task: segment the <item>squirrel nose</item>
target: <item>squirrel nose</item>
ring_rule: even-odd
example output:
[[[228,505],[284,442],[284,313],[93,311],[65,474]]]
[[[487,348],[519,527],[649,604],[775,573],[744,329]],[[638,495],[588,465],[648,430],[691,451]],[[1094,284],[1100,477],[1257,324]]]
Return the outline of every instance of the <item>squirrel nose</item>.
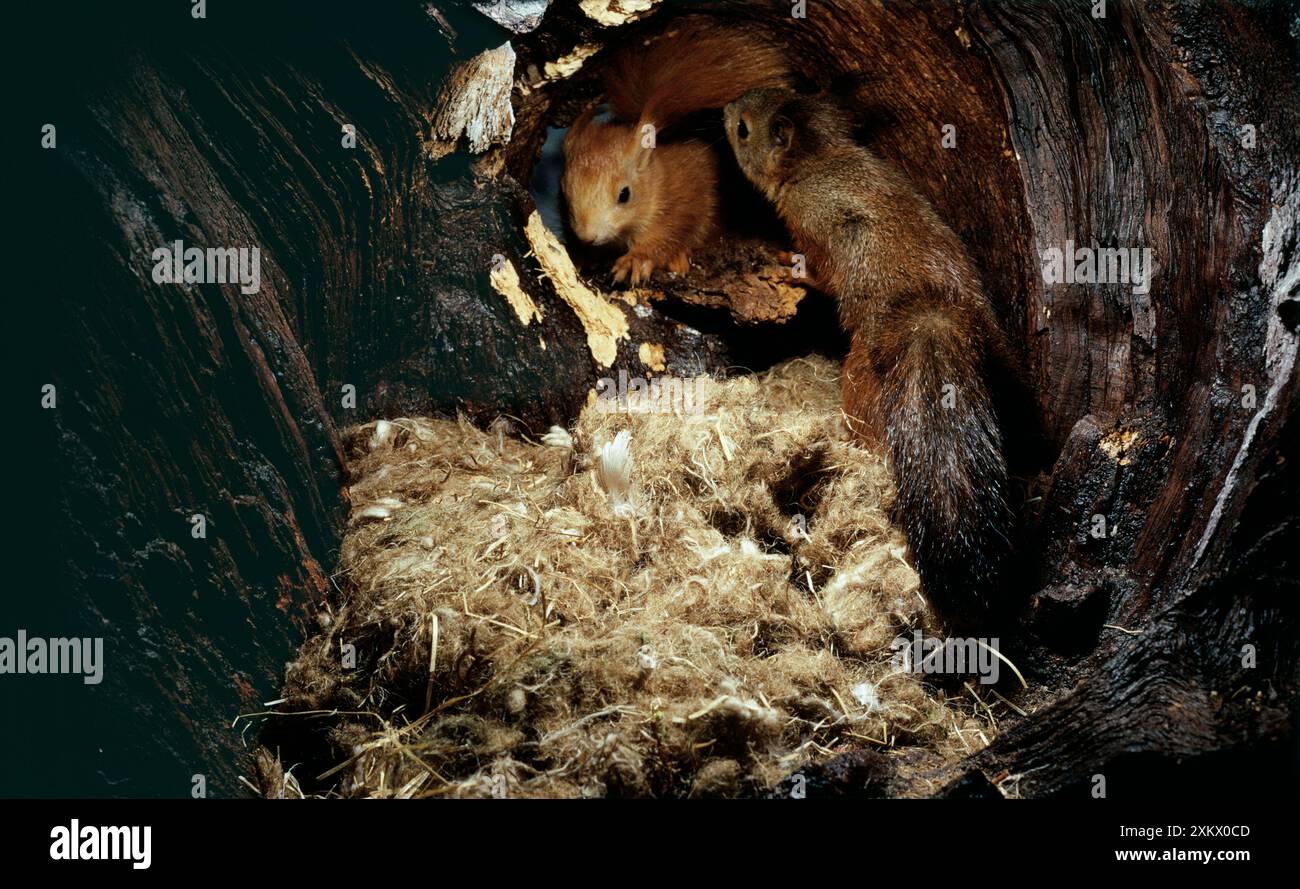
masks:
[[[607,239],[589,219],[574,219],[573,226],[575,232],[581,241],[600,247]]]

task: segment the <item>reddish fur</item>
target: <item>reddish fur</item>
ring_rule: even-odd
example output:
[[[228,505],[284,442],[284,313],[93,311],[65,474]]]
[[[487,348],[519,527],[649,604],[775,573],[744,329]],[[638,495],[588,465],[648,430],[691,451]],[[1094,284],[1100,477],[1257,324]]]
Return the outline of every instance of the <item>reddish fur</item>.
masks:
[[[718,216],[718,163],[712,148],[701,141],[660,141],[659,136],[688,113],[722,106],[755,86],[785,82],[789,71],[778,50],[763,43],[761,34],[752,28],[725,28],[705,17],[688,17],[648,43],[623,52],[606,75],[606,92],[613,118],[609,123],[594,123],[592,109],[580,116],[567,133],[564,145],[566,162],[562,184],[574,230],[580,239],[599,244],[618,244],[627,251],[614,264],[614,279],[640,285],[658,267],[685,274],[692,250],[715,233]],[[643,146],[647,124],[654,129],[654,148]],[[625,205],[617,200],[624,187],[632,195]]]
[[[615,120],[653,124],[662,131],[694,111],[721,108],[752,88],[786,82],[790,69],[779,47],[765,43],[759,31],[735,26],[727,27],[709,18],[690,16],[675,22],[673,27],[644,44],[621,53],[606,78],[605,93]]]

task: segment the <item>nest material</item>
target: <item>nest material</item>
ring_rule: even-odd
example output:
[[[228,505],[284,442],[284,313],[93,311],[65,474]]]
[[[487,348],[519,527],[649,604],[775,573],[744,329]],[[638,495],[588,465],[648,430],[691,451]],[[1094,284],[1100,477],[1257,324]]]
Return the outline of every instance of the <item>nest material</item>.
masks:
[[[337,793],[348,796],[450,796],[739,795],[762,793],[803,764],[854,748],[923,751],[937,761],[980,748],[993,736],[992,715],[975,694],[949,697],[894,666],[891,641],[925,622],[925,608],[900,530],[887,519],[894,488],[883,458],[847,441],[840,414],[836,363],[813,358],[789,362],[763,375],[700,382],[694,411],[609,411],[593,400],[571,434],[557,428],[539,445],[459,422],[424,419],[382,421],[351,429],[353,517],[340,556],[341,606],[288,669],[286,709],[350,711],[330,732],[339,756]],[[355,646],[357,663],[345,665],[346,646]]]

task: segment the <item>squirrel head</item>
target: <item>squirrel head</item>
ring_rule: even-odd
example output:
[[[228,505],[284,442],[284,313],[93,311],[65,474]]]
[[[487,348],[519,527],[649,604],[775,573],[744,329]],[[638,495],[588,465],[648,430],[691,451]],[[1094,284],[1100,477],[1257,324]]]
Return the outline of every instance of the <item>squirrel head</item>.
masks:
[[[837,143],[853,144],[851,118],[837,103],[823,95],[810,96],[783,89],[766,88],[750,91],[724,108],[724,125],[739,166],[749,180],[771,199],[775,199],[776,191],[795,171],[801,159],[815,156]]]
[[[655,130],[652,124],[633,125],[595,122],[593,118],[596,108],[591,108],[578,117],[567,133],[564,142],[565,165],[561,185],[569,210],[570,222],[575,233],[582,241],[598,246],[626,242],[634,228],[650,215],[655,205],[655,168],[652,164]]]

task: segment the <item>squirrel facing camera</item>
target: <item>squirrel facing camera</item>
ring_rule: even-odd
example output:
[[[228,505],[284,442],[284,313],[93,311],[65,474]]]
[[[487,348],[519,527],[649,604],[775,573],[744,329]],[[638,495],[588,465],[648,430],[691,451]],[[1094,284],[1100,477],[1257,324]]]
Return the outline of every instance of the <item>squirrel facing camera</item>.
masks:
[[[1012,361],[995,315],[964,245],[902,173],[855,141],[853,117],[832,100],[775,89],[749,91],[724,109],[724,124],[741,171],[772,202],[805,257],[812,282],[837,299],[842,324],[852,338],[842,377],[842,409],[854,438],[889,452],[898,492],[897,509],[924,592],[936,612],[952,626],[987,627],[1005,608],[1012,519],[1002,433],[987,382],[995,369]]]
[[[782,53],[755,27],[741,24],[726,26],[706,17],[694,16],[675,21],[670,29],[647,42],[623,51],[605,73],[604,85],[610,118],[598,121],[593,107],[575,119],[564,139],[565,167],[561,182],[573,231],[579,239],[592,245],[620,247],[626,251],[613,264],[613,277],[617,282],[644,283],[658,267],[681,275],[688,271],[692,251],[715,233],[718,216],[718,160],[714,147],[699,139],[672,139],[671,128],[695,112],[720,108],[754,87],[787,83],[791,74]]]

